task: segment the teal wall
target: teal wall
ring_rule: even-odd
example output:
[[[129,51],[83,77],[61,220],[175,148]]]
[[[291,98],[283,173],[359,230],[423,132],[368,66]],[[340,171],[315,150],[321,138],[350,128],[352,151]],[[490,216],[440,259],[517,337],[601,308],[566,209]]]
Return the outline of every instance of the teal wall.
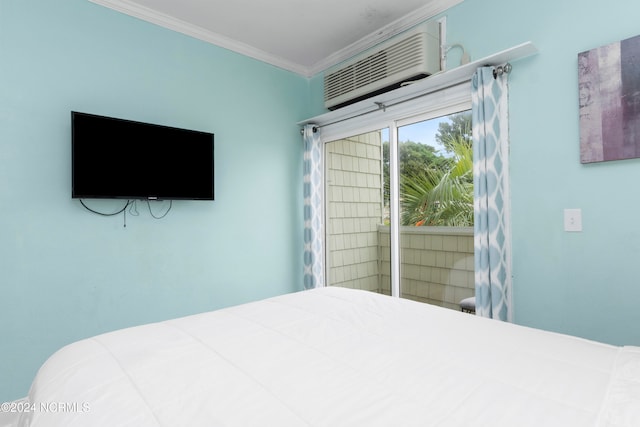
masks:
[[[300,289],[302,276],[302,230],[301,141],[296,122],[308,117],[309,87],[307,79],[237,54],[107,9],[85,0],[1,0],[0,5],[0,323],[0,402],[24,396],[37,369],[54,350],[75,340],[114,329],[218,308]],[[215,133],[216,201],[178,201],[164,220],[152,219],[145,205],[138,205],[139,217],[128,216],[125,229],[122,215],[106,219],[87,212],[70,194],[70,110],[77,110]],[[89,201],[92,207],[112,212],[122,203],[114,201]]]
[[[462,43],[475,61],[526,41],[532,41],[541,51],[536,56],[514,62],[514,70],[510,78],[510,112],[514,307],[516,323],[617,344],[640,344],[640,278],[637,268],[640,264],[640,200],[637,188],[640,178],[640,159],[581,165],[579,157],[577,53],[640,34],[640,3],[634,0],[616,0],[604,2],[570,0],[562,1],[465,0],[447,12],[448,43]],[[563,232],[563,212],[564,208],[582,208],[583,233]],[[313,101],[311,112],[322,113],[321,75],[311,79]]]
[[[546,0],[533,2],[498,0],[466,0],[448,13],[449,42],[461,42],[476,59],[529,40],[539,48],[540,53],[534,57],[516,62],[510,81],[510,112],[514,301],[516,323],[612,343],[640,345],[640,311],[636,308],[640,297],[640,281],[637,268],[640,257],[640,200],[636,196],[640,173],[640,159],[581,165],[579,157],[579,131],[577,65],[577,53],[640,34],[637,18],[640,14],[640,2],[629,0],[616,0],[604,2],[569,0],[561,2]],[[583,233],[570,233],[563,231],[563,208],[582,208]]]

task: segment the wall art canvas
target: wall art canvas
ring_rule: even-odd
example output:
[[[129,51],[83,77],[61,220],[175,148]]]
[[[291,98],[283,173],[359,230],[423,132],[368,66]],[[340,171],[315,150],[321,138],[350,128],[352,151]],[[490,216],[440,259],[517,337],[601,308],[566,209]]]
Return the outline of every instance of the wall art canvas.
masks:
[[[640,36],[631,38],[590,50],[578,54],[580,149],[581,163],[587,163],[634,158],[640,157]]]

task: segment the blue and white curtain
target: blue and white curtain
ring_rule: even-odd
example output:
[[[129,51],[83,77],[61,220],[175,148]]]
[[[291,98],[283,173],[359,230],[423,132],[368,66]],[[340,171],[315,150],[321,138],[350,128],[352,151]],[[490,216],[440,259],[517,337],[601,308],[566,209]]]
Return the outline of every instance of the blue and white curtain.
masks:
[[[323,218],[324,202],[323,197],[324,193],[323,182],[323,145],[318,130],[312,125],[306,125],[303,130],[304,146],[304,161],[303,165],[304,173],[303,189],[304,197],[304,289],[310,289],[324,286],[324,229]]]
[[[486,317],[508,321],[512,321],[512,303],[509,212],[508,145],[508,86],[506,74],[494,77],[494,67],[482,67],[477,70],[472,79],[472,120],[474,176],[474,236],[475,270],[476,314]]]

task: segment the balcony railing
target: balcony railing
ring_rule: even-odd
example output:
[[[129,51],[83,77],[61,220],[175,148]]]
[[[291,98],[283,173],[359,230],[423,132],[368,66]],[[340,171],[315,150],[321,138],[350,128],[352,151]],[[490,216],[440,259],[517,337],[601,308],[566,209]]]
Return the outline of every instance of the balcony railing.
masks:
[[[452,227],[400,227],[400,253],[401,297],[459,310],[459,301],[474,294],[474,272],[473,229],[469,227],[458,228]],[[331,252],[329,264],[329,283],[333,285],[355,288],[390,294],[390,240],[389,227],[379,225],[376,233],[369,233],[367,239],[353,239],[355,244],[343,246],[337,251]]]

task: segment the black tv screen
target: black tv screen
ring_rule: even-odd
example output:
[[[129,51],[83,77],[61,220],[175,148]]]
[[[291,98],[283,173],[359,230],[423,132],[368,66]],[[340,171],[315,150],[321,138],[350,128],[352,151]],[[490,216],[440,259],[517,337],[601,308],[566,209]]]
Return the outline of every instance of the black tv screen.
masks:
[[[71,111],[72,133],[72,198],[100,198],[166,200],[214,200],[214,135],[210,133],[145,123]]]

